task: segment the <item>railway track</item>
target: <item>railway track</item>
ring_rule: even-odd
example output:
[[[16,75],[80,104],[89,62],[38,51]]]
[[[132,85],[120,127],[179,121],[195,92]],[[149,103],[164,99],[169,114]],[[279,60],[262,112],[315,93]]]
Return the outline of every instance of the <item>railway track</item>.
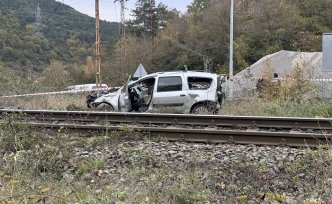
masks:
[[[119,130],[125,125],[137,130],[153,136],[156,135],[172,140],[176,140],[202,142],[207,142],[247,144],[277,145],[300,146],[316,146],[320,144],[330,144],[332,139],[332,118],[305,118],[283,117],[263,117],[241,116],[201,115],[165,114],[129,113],[69,111],[31,110],[22,110],[0,109],[1,119],[3,121],[10,115],[17,114],[21,115],[16,123],[24,123],[35,128],[64,129],[76,131],[104,131]]]

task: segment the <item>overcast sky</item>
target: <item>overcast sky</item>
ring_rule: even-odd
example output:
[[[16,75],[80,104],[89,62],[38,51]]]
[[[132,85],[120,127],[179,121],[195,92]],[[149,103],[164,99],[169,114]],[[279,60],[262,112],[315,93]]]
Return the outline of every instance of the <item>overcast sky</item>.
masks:
[[[119,21],[120,19],[120,6],[119,2],[115,3],[114,4],[114,0],[100,0],[100,18],[104,20],[111,21]],[[95,0],[58,0],[56,1],[62,2],[68,5],[69,5],[80,12],[81,12],[94,17],[95,13]],[[170,8],[175,8],[181,12],[181,13],[185,13],[187,9],[187,6],[193,1],[191,0],[156,0],[157,5],[161,2],[168,6]],[[126,3],[126,19],[130,18],[130,12],[135,6],[136,0],[128,0]]]

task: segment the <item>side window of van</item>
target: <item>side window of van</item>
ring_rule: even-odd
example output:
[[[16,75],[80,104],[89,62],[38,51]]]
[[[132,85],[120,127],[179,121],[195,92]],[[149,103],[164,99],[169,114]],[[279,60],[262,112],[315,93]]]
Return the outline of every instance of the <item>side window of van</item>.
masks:
[[[182,89],[182,78],[179,76],[174,76],[170,77],[160,77],[158,80],[157,92],[162,92],[177,91],[181,91]]]
[[[212,79],[211,78],[197,77],[188,77],[188,86],[190,90],[206,90],[210,88],[212,81]]]

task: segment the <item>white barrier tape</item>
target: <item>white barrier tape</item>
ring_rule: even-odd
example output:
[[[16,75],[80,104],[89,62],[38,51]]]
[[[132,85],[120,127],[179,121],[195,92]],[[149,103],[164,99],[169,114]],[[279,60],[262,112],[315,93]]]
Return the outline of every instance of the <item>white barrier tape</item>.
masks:
[[[246,76],[235,76],[233,77],[234,79],[238,78],[251,79],[261,79],[262,77]]]
[[[107,91],[117,89],[121,87],[111,87],[109,88],[91,89],[73,90],[66,91],[50,92],[39,93],[27,94],[14,95],[0,96],[0,98],[11,98],[20,97],[33,96],[50,95],[64,94],[71,93],[80,93],[84,92],[101,91]]]
[[[313,78],[309,78],[307,79],[303,79],[301,80],[310,81],[320,82],[324,82],[327,81],[325,82],[332,81],[332,79],[323,79],[315,78],[317,79]],[[273,78],[276,80],[286,81],[287,80],[296,80],[298,79],[290,78]]]

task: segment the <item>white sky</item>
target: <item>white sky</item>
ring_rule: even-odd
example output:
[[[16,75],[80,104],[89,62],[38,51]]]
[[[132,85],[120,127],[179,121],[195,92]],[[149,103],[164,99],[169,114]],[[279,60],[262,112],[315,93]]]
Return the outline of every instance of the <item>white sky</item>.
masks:
[[[113,21],[120,21],[120,3],[118,2],[114,3],[114,0],[100,0],[100,17],[102,20]],[[80,12],[88,15],[94,17],[95,13],[95,0],[55,0],[61,2],[62,2],[72,7],[76,10]],[[161,2],[166,5],[170,8],[175,8],[181,12],[181,13],[185,13],[187,9],[187,6],[193,1],[191,0],[156,0],[156,5],[157,5]],[[135,6],[136,0],[128,0],[126,3],[126,12],[125,10],[126,19],[130,18],[130,12]]]

